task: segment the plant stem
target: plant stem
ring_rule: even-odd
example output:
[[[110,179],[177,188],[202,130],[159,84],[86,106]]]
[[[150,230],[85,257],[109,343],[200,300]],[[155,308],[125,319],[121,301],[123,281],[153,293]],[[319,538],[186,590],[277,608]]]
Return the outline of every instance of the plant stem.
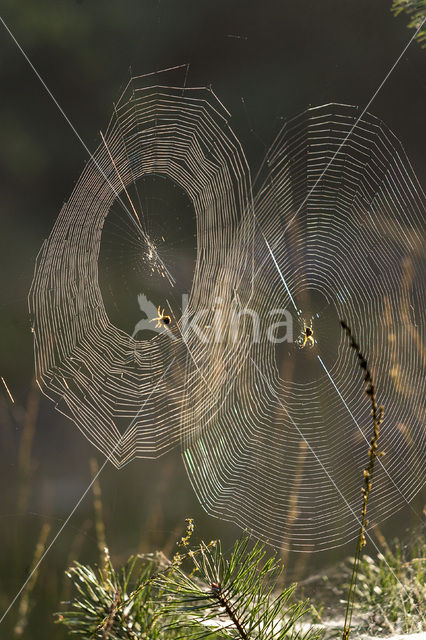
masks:
[[[374,468],[376,458],[383,455],[383,452],[378,453],[378,441],[381,424],[383,420],[384,411],[383,406],[378,407],[376,397],[376,390],[368,364],[366,359],[361,352],[358,344],[354,338],[351,331],[346,322],[342,320],[341,325],[350,340],[350,346],[356,352],[361,369],[364,371],[365,393],[370,398],[373,427],[373,434],[368,451],[369,459],[368,466],[363,470],[364,481],[364,485],[361,490],[363,498],[360,529],[358,537],[346,607],[344,626],[342,640],[348,640],[350,634],[359,569],[362,550],[366,543],[366,539],[365,532],[368,525],[367,514],[367,510],[368,502],[372,487]]]
[[[238,631],[240,635],[243,640],[248,640],[248,636],[232,607],[222,591],[220,584],[212,584],[211,589],[214,596],[218,601],[220,605],[224,608],[228,616]]]

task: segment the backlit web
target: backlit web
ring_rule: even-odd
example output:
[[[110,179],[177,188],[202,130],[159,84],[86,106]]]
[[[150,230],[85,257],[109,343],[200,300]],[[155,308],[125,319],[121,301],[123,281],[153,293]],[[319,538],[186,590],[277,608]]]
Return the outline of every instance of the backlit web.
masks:
[[[173,274],[167,263],[166,235],[177,236],[176,219],[158,220],[157,229],[152,229],[156,211],[150,220],[144,219],[135,185],[139,178],[168,179],[189,197],[196,220],[196,247],[193,282],[185,312],[189,324],[197,310],[203,309],[202,327],[214,327],[214,304],[222,288],[233,291],[245,266],[244,257],[234,243],[242,211],[247,209],[249,195],[248,176],[238,142],[227,127],[225,110],[210,91],[146,85],[142,79],[131,81],[119,101],[102,142],[86,167],[39,255],[30,297],[34,326],[37,377],[44,391],[55,400],[58,409],[70,417],[91,441],[119,467],[137,456],[156,457],[177,443],[187,396],[202,398],[202,413],[215,403],[214,395],[205,393],[205,381],[197,374],[186,374],[188,358],[208,362],[211,347],[190,334],[182,341],[181,301],[175,293],[177,273]],[[126,332],[113,324],[106,311],[100,286],[103,281],[105,296],[111,298],[110,289],[135,295],[130,302],[141,319],[150,314],[155,318],[158,305],[170,315],[172,322],[154,334],[155,325],[145,321],[145,329],[129,324]],[[213,368],[209,376],[210,384],[221,389],[226,385],[226,369]],[[229,368],[241,359],[241,348],[232,343],[223,354]],[[122,276],[123,264],[132,274],[122,282],[113,282],[113,270]],[[233,259],[229,269],[227,257],[232,250]],[[98,258],[105,268],[99,273]]]
[[[165,73],[132,80],[118,102],[109,126],[41,250],[30,295],[35,341],[37,378],[44,392],[117,467],[136,457],[156,457],[181,442],[184,462],[197,496],[208,513],[236,522],[265,540],[300,551],[325,549],[343,543],[357,535],[361,479],[371,432],[371,422],[354,353],[348,348],[337,321],[344,317],[357,336],[373,370],[386,415],[380,442],[387,455],[378,469],[370,506],[370,520],[379,521],[414,497],[424,480],[424,251],[422,235],[424,195],[399,142],[381,122],[367,113],[350,132],[359,115],[356,108],[333,104],[309,110],[286,123],[268,153],[253,188],[244,153],[228,124],[229,114],[209,88],[183,89],[182,80]],[[170,318],[170,324],[154,327],[158,304]]]

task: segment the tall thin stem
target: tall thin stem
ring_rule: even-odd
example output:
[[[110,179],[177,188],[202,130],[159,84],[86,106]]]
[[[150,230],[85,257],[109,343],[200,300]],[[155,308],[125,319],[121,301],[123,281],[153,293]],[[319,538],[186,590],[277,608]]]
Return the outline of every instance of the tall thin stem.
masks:
[[[364,373],[365,392],[370,400],[371,406],[371,412],[373,427],[373,434],[368,451],[369,461],[363,472],[364,484],[362,488],[362,504],[360,529],[358,537],[347,601],[344,626],[342,640],[348,640],[350,634],[359,569],[362,550],[366,543],[366,539],[365,532],[368,525],[367,512],[368,502],[372,487],[375,462],[377,457],[384,455],[384,452],[378,452],[378,442],[380,430],[380,426],[383,420],[384,412],[383,406],[378,407],[376,396],[376,388],[373,382],[372,376],[366,359],[361,352],[358,344],[354,338],[350,329],[344,320],[341,320],[341,325],[350,340],[350,346],[356,352],[360,367]]]

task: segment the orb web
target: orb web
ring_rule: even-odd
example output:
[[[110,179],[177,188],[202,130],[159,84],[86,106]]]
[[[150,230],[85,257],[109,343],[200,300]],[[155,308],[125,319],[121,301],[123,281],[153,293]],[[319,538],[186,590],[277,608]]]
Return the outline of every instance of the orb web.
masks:
[[[210,90],[175,87],[170,73],[132,79],[117,104],[102,142],[86,166],[69,200],[64,205],[49,237],[45,242],[38,257],[30,298],[35,344],[36,376],[43,391],[117,467],[136,457],[156,457],[177,444],[187,395],[197,399],[201,413],[208,411],[214,396],[205,393],[205,381],[199,376],[186,374],[188,359],[207,361],[211,350],[206,340],[199,340],[193,316],[202,311],[202,330],[213,326],[214,302],[220,295],[217,288],[232,292],[246,266],[243,252],[234,244],[237,228],[250,197],[249,174],[240,146],[227,124],[228,113]],[[168,179],[186,193],[192,204],[196,220],[197,249],[192,286],[183,318],[182,306],[174,292],[176,281],[136,199],[131,194],[139,180],[150,176]],[[162,297],[149,301],[156,313],[157,304],[171,317],[170,327],[163,326],[149,339],[138,340],[112,323],[106,311],[99,283],[98,260],[108,216],[114,218],[111,227],[118,238],[127,238],[126,252],[133,263],[142,301],[147,299],[146,286],[162,291]],[[232,343],[223,354],[230,368],[235,359],[241,358],[241,349]],[[214,368],[214,386],[221,387],[227,369]],[[231,249],[236,251],[232,267],[226,268],[226,258]],[[191,326],[195,329],[184,332],[185,322]]]
[[[357,536],[361,485],[371,431],[371,422],[356,359],[340,332],[338,320],[344,318],[356,334],[372,368],[386,415],[380,443],[387,455],[379,464],[369,508],[372,521],[380,521],[414,497],[424,481],[424,270],[423,219],[425,198],[401,145],[383,123],[367,113],[351,130],[359,115],[354,107],[332,104],[310,110],[287,122],[271,147],[253,188],[243,149],[229,127],[229,114],[209,88],[188,89],[168,74],[162,74],[132,79],[116,106],[110,124],[39,254],[30,295],[37,377],[42,390],[118,468],[135,457],[157,457],[180,442],[187,472],[200,502],[209,514],[233,521],[271,543],[299,551],[327,549]],[[187,196],[195,218],[196,256],[186,309],[180,300],[179,275],[162,243],[163,218],[148,220],[143,190],[148,179],[168,180]],[[113,276],[113,254],[132,270],[141,303],[152,297],[144,328],[162,308],[172,321],[149,337],[113,323],[102,298]],[[119,241],[109,254],[108,237]]]
[[[369,404],[363,392],[362,377],[357,360],[340,329],[339,318],[344,318],[357,336],[374,373],[380,401],[385,407],[385,420],[381,428],[380,446],[387,454],[378,464],[369,508],[370,522],[379,522],[412,499],[424,483],[425,447],[424,410],[425,384],[424,311],[424,195],[399,142],[381,121],[366,113],[345,142],[359,114],[355,107],[332,104],[309,110],[286,123],[267,154],[259,177],[252,218],[243,222],[253,228],[253,273],[242,281],[237,293],[250,301],[244,311],[255,310],[261,327],[227,402],[232,402],[233,412],[206,427],[199,420],[184,438],[184,460],[195,489],[207,511],[246,527],[264,539],[296,551],[319,550],[339,545],[358,535],[362,474],[372,433]],[[272,342],[267,333],[279,310],[291,313],[292,339]],[[305,343],[306,327],[311,328],[312,340]]]

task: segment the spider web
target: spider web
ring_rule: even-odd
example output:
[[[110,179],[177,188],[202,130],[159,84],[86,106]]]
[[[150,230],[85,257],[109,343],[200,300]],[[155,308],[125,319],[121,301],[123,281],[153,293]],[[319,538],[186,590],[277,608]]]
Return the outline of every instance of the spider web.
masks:
[[[198,375],[186,374],[188,358],[208,361],[212,347],[199,341],[194,331],[182,340],[183,323],[191,320],[198,309],[203,310],[203,325],[214,326],[214,303],[224,287],[231,292],[236,288],[245,266],[244,255],[235,245],[235,235],[250,196],[246,164],[238,142],[228,127],[226,111],[210,90],[174,87],[169,73],[167,86],[146,84],[146,78],[132,79],[117,104],[102,143],[85,168],[69,200],[63,207],[50,236],[41,249],[30,294],[30,304],[35,342],[36,376],[44,392],[55,401],[58,409],[73,420],[86,437],[119,467],[136,457],[156,457],[177,444],[187,397],[202,398],[200,412],[207,412],[215,399],[213,393],[206,394],[206,381]],[[196,219],[197,251],[193,280],[185,318],[178,318],[168,331],[162,331],[149,340],[137,340],[111,323],[105,308],[99,283],[98,261],[106,217],[113,210],[115,233],[131,239],[125,250],[135,258],[141,295],[147,280],[153,292],[159,289],[159,280],[169,284],[168,295],[172,301],[174,278],[161,256],[162,249],[149,234],[141,212],[137,212],[127,188],[142,176],[166,176],[187,193],[192,203]],[[227,365],[208,376],[212,388],[223,388],[228,368],[241,358],[242,348],[232,343],[222,353]],[[156,301],[163,308],[168,307],[168,297]],[[227,257],[231,249],[235,255],[229,268]],[[171,306],[174,319],[178,311]]]
[[[118,102],[103,141],[88,164],[39,255],[30,296],[38,380],[44,392],[118,468],[135,457],[157,457],[181,441],[184,463],[198,498],[208,513],[235,522],[263,539],[298,551],[327,549],[357,536],[361,478],[371,432],[371,421],[356,362],[339,329],[338,320],[343,317],[353,329],[371,365],[386,414],[380,442],[387,455],[378,469],[369,509],[372,520],[379,521],[412,499],[424,482],[424,454],[424,249],[421,231],[425,198],[400,144],[383,123],[366,113],[351,133],[359,114],[356,108],[333,104],[311,109],[286,123],[266,156],[252,193],[250,174],[241,146],[229,127],[229,114],[209,88],[186,89],[169,74],[132,79]],[[142,295],[151,286],[157,304],[171,314],[172,324],[149,339],[136,339],[113,323],[105,307],[99,266],[108,223],[117,237],[128,237],[119,254],[132,263]],[[196,225],[196,253],[191,289],[185,314],[179,302],[179,280],[153,223],[148,225],[145,202],[139,198],[138,181],[147,176],[167,178],[185,192],[193,209]],[[271,326],[285,310],[293,332],[290,340],[272,341]],[[202,317],[203,337],[186,329],[188,321]],[[306,326],[312,327],[314,344],[302,344]]]
[[[286,124],[268,153],[258,179],[260,186],[255,202],[254,273],[241,287],[260,316],[261,327],[269,325],[271,309],[290,309],[296,330],[293,343],[272,344],[261,330],[232,397],[232,423],[218,418],[214,429],[201,426],[187,437],[184,454],[189,475],[207,511],[251,528],[257,535],[297,551],[329,548],[355,537],[359,531],[360,473],[365,464],[372,426],[357,362],[339,327],[339,318],[344,318],[353,329],[373,369],[385,415],[380,440],[386,455],[377,472],[369,507],[370,519],[378,522],[412,499],[423,483],[425,442],[424,417],[425,378],[424,319],[424,248],[420,234],[425,199],[399,142],[381,122],[367,113],[344,143],[358,116],[357,108],[334,104],[311,109]],[[297,339],[311,325],[315,342],[312,348]]]

